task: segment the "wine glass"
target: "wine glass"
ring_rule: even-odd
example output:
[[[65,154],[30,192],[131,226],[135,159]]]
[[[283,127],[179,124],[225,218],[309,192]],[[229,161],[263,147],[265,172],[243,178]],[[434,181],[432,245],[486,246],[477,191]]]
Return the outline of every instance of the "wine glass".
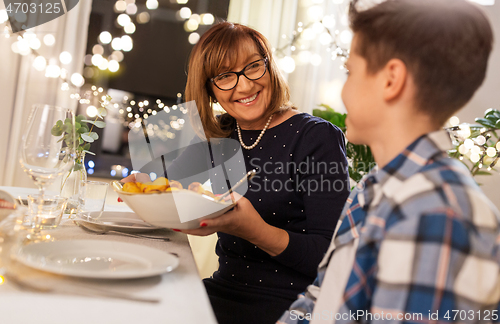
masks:
[[[38,208],[30,208],[30,213],[33,220],[33,232],[30,236],[29,240],[44,240],[39,231],[44,227],[44,219],[54,219],[53,215],[47,212],[49,206],[57,211],[56,207],[61,206],[61,201],[45,196],[45,188],[73,167],[76,154],[75,119],[74,113],[70,109],[41,104],[33,105],[22,141],[20,149],[20,163],[23,169],[39,188],[39,193],[36,197],[36,201],[32,201],[32,205]],[[56,226],[47,226],[51,228]]]
[[[28,123],[22,141],[20,149],[20,163],[23,169],[35,183],[38,187],[40,192],[40,197],[43,199],[45,188],[49,185],[57,178],[73,167],[76,147],[75,138],[75,118],[74,114],[70,109],[41,104],[35,104],[32,109],[28,119]]]

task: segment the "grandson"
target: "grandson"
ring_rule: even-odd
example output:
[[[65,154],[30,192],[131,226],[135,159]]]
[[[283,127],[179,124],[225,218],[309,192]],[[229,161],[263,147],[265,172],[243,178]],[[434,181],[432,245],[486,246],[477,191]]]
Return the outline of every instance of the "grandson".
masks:
[[[354,37],[349,59],[346,65],[349,75],[341,94],[348,113],[346,135],[350,142],[370,145],[378,166],[360,182],[347,201],[330,247],[319,267],[317,278],[277,323],[380,323],[497,322],[500,315],[498,307],[500,296],[500,214],[483,194],[466,168],[457,160],[448,158],[445,152],[450,146],[450,137],[441,128],[445,121],[466,104],[483,81],[493,40],[491,28],[484,14],[474,5],[465,0],[389,0],[362,12],[356,3],[351,4],[350,19]]]

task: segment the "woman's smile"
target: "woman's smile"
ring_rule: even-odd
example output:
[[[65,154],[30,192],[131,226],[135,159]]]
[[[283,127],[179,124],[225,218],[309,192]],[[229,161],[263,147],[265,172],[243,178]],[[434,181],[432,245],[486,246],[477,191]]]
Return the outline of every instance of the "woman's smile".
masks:
[[[260,93],[260,91],[248,97],[236,100],[238,102],[247,106],[254,104]]]

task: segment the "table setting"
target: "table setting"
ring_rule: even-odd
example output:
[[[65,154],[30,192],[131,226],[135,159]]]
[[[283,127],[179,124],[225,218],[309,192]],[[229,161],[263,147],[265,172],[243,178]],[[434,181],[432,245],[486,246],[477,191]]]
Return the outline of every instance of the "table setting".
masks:
[[[107,182],[82,180],[77,196],[65,197],[47,188],[71,169],[79,149],[78,131],[81,127],[71,110],[47,105],[35,105],[31,112],[19,152],[19,163],[39,189],[0,186],[0,308],[2,322],[10,323],[134,323],[145,320],[149,323],[216,323],[207,295],[198,274],[186,235],[170,230],[174,226],[179,227],[180,221],[161,221],[154,208],[155,202],[151,195],[145,198],[146,211],[137,205],[111,203],[105,199],[109,190],[114,190],[126,200],[133,195],[124,195],[121,187],[115,183],[111,189]],[[214,199],[203,198],[206,204],[224,205],[213,207],[214,214],[232,208],[232,203],[219,202]],[[179,197],[188,195],[191,200],[198,194],[186,190]],[[144,218],[146,214],[156,216],[156,222]],[[195,221],[185,223],[192,227]]]

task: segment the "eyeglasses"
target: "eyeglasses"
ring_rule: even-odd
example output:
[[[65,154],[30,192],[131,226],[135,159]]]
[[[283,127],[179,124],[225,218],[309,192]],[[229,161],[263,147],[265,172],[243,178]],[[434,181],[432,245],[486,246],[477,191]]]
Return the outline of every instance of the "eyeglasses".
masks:
[[[249,80],[254,81],[263,77],[266,72],[268,59],[267,58],[263,58],[250,63],[246,66],[239,72],[227,72],[220,74],[209,80],[211,82],[219,89],[225,91],[231,90],[237,86],[240,76],[243,75]]]

